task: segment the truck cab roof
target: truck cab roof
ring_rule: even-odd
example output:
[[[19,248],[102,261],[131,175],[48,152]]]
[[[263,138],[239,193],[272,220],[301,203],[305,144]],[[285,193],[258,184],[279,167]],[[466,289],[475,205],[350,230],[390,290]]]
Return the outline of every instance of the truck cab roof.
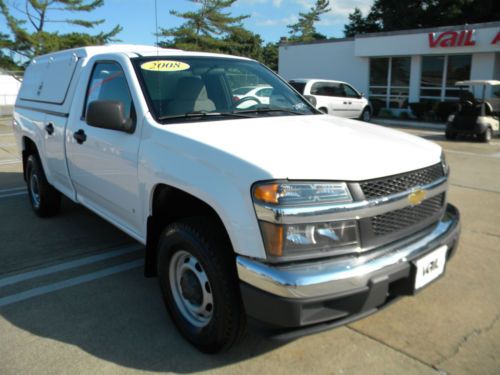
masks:
[[[25,73],[23,83],[16,102],[16,106],[25,106],[62,113],[67,113],[69,109],[69,103],[75,84],[86,61],[96,56],[114,54],[124,56],[125,54],[128,58],[162,56],[163,57],[176,55],[189,56],[219,57],[224,58],[251,60],[246,58],[219,54],[185,51],[177,49],[168,49],[145,45],[113,44],[113,45],[80,47],[39,56],[32,60]]]

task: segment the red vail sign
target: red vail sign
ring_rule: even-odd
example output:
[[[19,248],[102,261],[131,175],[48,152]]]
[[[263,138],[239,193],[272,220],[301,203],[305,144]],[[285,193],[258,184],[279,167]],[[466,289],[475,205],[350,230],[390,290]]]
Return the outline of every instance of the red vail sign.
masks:
[[[441,48],[454,47],[460,47],[475,46],[476,43],[474,39],[475,30],[464,30],[460,31],[448,31],[440,33],[428,33],[429,40],[429,44],[430,48],[443,47]]]

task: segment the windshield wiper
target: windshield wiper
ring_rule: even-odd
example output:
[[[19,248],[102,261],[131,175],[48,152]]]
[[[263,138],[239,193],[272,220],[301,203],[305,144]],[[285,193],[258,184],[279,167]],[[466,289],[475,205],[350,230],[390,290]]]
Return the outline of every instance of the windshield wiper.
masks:
[[[157,119],[160,121],[175,119],[202,118],[221,117],[233,117],[248,118],[252,117],[247,115],[234,112],[214,112],[194,111],[196,112],[191,112],[175,115],[169,115],[161,116]]]
[[[296,111],[291,109],[283,108],[257,108],[253,109],[248,109],[233,111],[232,113],[238,114],[259,113],[265,113],[282,112],[297,115],[305,115],[305,113]]]

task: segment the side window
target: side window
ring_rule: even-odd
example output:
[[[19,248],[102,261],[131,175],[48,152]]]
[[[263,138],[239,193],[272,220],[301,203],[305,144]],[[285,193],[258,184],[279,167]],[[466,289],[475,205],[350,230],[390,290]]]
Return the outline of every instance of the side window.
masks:
[[[119,64],[111,62],[104,62],[95,64],[89,84],[86,98],[84,116],[86,115],[90,103],[94,101],[106,100],[117,101],[121,102],[123,105],[125,118],[130,118],[132,115],[133,106],[130,92],[123,70]]]
[[[319,82],[317,82],[313,84],[310,91],[311,95],[319,95],[328,96],[328,90],[327,83]]]
[[[338,83],[330,82],[318,82],[314,84],[313,85],[311,89],[311,94],[314,95],[320,95],[334,97],[344,97],[345,95],[344,91]]]
[[[359,94],[351,87],[348,85],[344,85],[346,84],[342,85],[344,89],[345,95],[346,97],[353,98],[359,98]]]
[[[263,89],[262,89],[257,92],[257,96],[262,97],[270,97],[272,93],[273,89],[271,88],[265,88]]]

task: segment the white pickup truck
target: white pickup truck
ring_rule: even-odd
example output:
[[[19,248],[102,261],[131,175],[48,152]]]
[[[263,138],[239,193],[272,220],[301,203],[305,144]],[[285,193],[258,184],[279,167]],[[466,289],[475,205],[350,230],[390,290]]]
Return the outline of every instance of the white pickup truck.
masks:
[[[118,45],[80,48],[38,57],[29,64],[15,107],[13,125],[23,162],[24,174],[34,212],[42,217],[54,215],[60,209],[61,194],[95,212],[146,246],[145,275],[157,276],[168,311],[182,335],[202,351],[213,352],[229,348],[243,335],[248,316],[266,326],[274,334],[287,339],[337,326],[371,314],[401,296],[413,294],[442,275],[457,246],[460,226],[458,209],[447,203],[448,168],[440,146],[422,139],[382,127],[322,114],[279,77],[260,63],[245,58],[141,46]],[[261,85],[273,88],[266,105],[249,98],[235,99],[232,93],[240,87]]]

